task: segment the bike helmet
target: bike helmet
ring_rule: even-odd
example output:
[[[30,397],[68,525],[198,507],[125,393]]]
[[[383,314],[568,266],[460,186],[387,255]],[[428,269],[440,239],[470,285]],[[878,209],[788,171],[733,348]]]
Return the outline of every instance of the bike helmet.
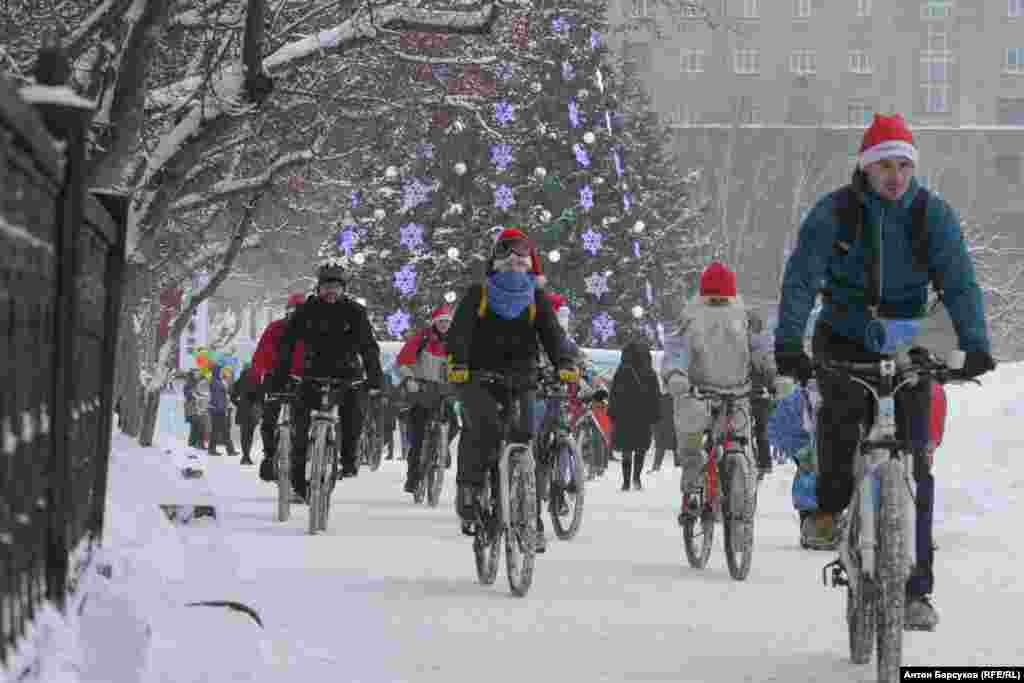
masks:
[[[343,265],[338,261],[333,259],[322,262],[319,266],[317,272],[317,287],[327,282],[337,282],[345,285],[345,273]]]

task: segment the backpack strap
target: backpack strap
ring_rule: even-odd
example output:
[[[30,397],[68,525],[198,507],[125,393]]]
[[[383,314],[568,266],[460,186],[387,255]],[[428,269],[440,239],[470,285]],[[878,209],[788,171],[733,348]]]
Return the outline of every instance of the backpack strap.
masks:
[[[485,317],[487,310],[487,294],[486,283],[481,284],[481,298],[480,302],[478,306],[478,318],[482,319]]]
[[[915,270],[928,272],[929,280],[939,299],[942,300],[944,290],[942,273],[931,267],[929,258],[930,240],[927,219],[927,210],[930,192],[921,186],[915,194],[910,208],[912,217],[911,237],[913,264]]]

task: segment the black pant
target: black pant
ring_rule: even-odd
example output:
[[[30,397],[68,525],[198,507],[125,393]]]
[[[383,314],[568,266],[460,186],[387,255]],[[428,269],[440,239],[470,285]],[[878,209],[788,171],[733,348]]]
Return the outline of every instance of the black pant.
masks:
[[[213,454],[219,444],[225,444],[228,454],[235,455],[236,451],[231,439],[229,417],[225,414],[215,414],[211,413],[210,418],[211,428],[208,443],[208,451]]]
[[[865,388],[841,374],[822,372],[817,379],[822,402],[818,415],[818,451],[817,502],[819,511],[836,514],[848,507],[853,491],[853,457],[862,434],[866,435],[874,416],[873,398]],[[913,387],[906,387],[897,394],[895,404],[896,411],[897,439],[909,441],[914,458],[914,478],[917,483],[916,498],[916,533],[918,566],[908,583],[908,591],[912,596],[931,593],[934,581],[933,572],[932,527],[934,503],[934,481],[926,457],[931,403],[931,385],[929,381],[922,381]],[[837,360],[868,361],[878,360],[879,356],[868,351],[859,342],[833,335],[830,326],[820,322],[815,330],[814,352]]]
[[[253,418],[243,419],[239,425],[240,431],[241,447],[242,453],[244,458],[249,459],[256,425],[256,421]]]
[[[756,443],[757,467],[766,469],[772,466],[770,446],[767,433],[767,425],[773,410],[773,403],[771,399],[761,398],[755,398],[750,401],[753,420],[753,436]]]
[[[280,404],[276,401],[264,403],[264,409],[260,427],[263,446],[263,451],[264,457],[274,457],[276,453],[277,439],[277,423],[280,411]]]
[[[300,389],[298,403],[293,412],[293,424],[291,466],[291,479],[294,490],[300,495],[304,495],[306,491],[305,467],[309,442],[309,434],[311,423],[311,409],[320,407],[320,394],[312,387],[303,385]],[[342,467],[354,468],[356,464],[356,449],[361,433],[364,415],[364,407],[363,392],[358,390],[341,391],[339,412],[341,436],[340,462]]]
[[[457,483],[478,486],[484,485],[486,470],[495,465],[500,454],[497,449],[502,435],[503,423],[499,415],[499,402],[508,401],[509,392],[493,384],[472,382],[459,388],[464,422],[459,445]],[[519,398],[520,412],[514,427],[513,440],[528,443],[532,440],[533,432],[534,390],[516,391]]]

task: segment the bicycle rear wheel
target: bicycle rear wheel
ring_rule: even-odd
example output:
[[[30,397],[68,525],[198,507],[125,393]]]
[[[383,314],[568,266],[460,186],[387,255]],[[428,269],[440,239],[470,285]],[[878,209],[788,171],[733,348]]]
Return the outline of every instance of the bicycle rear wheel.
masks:
[[[443,487],[446,462],[446,452],[448,448],[448,428],[446,424],[440,423],[432,432],[430,450],[425,452],[430,453],[427,470],[422,480],[426,481],[427,502],[430,507],[438,507]]]
[[[491,521],[496,512],[498,506],[495,494],[496,488],[493,484],[494,475],[491,471],[487,476],[483,492],[483,500],[487,501],[488,507],[483,524],[479,525],[473,543],[476,568],[479,582],[483,585],[492,585],[496,579],[499,564],[502,534]]]
[[[321,517],[323,508],[321,498],[325,493],[324,482],[327,434],[324,428],[316,428],[313,443],[308,455],[310,475],[308,485],[309,520],[308,533],[315,536],[323,527]]]
[[[744,451],[729,451],[724,458],[725,466],[722,479],[723,521],[723,539],[727,565],[731,576],[737,580],[744,580],[748,575],[752,560],[754,521],[756,505],[755,493],[756,489],[755,476]]]
[[[376,419],[370,418],[364,425],[364,431],[363,435],[366,439],[367,461],[370,471],[376,472],[380,467],[382,462],[382,448],[377,429]]]
[[[325,452],[324,477],[323,483],[324,491],[320,497],[321,502],[320,521],[320,531],[326,530],[329,517],[330,503],[334,488],[340,476],[340,470],[337,449],[337,439],[328,438]]]
[[[527,450],[520,449],[509,455],[509,503],[510,519],[506,521],[506,566],[509,584],[512,593],[521,598],[527,594],[532,584],[535,555],[535,541],[537,533],[537,505],[536,482],[533,461]]]
[[[718,497],[718,478],[715,454],[710,453],[705,469],[704,487],[694,492],[685,493],[683,497],[683,510],[680,517],[683,529],[684,549],[688,562],[692,568],[703,569],[707,564],[713,543],[715,523],[715,504]]]
[[[276,459],[277,463],[277,475],[278,495],[277,518],[279,522],[287,521],[290,517],[291,493],[290,471],[291,467],[291,434],[290,429],[279,430]]]
[[[878,475],[880,479],[877,538],[878,550],[876,561],[879,593],[877,603],[877,678],[880,683],[898,682],[902,657],[906,573],[903,546],[904,542],[902,518],[903,502],[902,496],[907,495],[903,464],[897,460],[890,460],[879,468]]]
[[[551,487],[549,499],[549,509],[555,534],[560,540],[571,540],[578,532],[581,525],[584,506],[585,477],[583,473],[582,459],[575,441],[571,439],[561,439],[555,457],[555,475],[551,477]],[[563,501],[565,505],[566,514],[562,516],[560,508]]]
[[[847,587],[847,621],[851,662],[860,665],[866,664],[870,661],[874,649],[877,590],[873,580],[864,575],[856,549],[858,545],[859,533],[859,516],[852,512],[848,529],[849,539],[841,542],[851,549],[850,556],[851,567],[844,567],[849,577],[857,577],[857,588],[856,593],[849,584]],[[859,496],[855,494],[850,506],[851,510],[856,510],[859,503]]]

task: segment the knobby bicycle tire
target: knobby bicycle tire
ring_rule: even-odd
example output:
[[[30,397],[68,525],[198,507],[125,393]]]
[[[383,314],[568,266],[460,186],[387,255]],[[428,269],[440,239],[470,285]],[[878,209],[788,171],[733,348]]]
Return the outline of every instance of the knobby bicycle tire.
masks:
[[[518,597],[524,597],[528,592],[532,584],[535,556],[535,541],[537,533],[537,499],[535,474],[528,451],[520,449],[509,455],[509,501],[510,519],[506,521],[506,567],[509,584],[512,593]]]
[[[720,493],[717,470],[717,449],[707,454],[707,461],[704,468],[704,482],[702,488],[693,493],[683,494],[683,505],[685,506],[689,495],[696,496],[698,515],[691,515],[688,510],[683,509],[683,531],[684,549],[688,562],[692,568],[701,569],[706,567],[713,546],[716,510]]]
[[[277,516],[280,523],[290,520],[291,490],[290,472],[291,468],[291,434],[290,429],[279,430],[276,457],[277,468],[278,502]]]
[[[338,438],[329,436],[327,442],[325,450],[325,473],[324,484],[326,491],[321,497],[321,514],[320,518],[321,526],[321,530],[326,530],[329,520],[330,503],[334,488],[340,477],[340,468],[338,454]]]
[[[419,479],[413,495],[414,503],[418,505],[424,502],[427,491],[427,474],[428,464],[422,454],[429,452],[430,444],[430,430],[428,425],[422,441],[419,455],[415,455],[410,451],[408,457],[417,457],[419,460],[418,466],[419,470]]]
[[[381,441],[378,437],[376,419],[371,417],[364,427],[364,437],[366,438],[367,458],[367,462],[371,472],[378,471],[381,465],[383,454]]]
[[[725,466],[722,479],[723,523],[723,541],[728,569],[733,579],[743,580],[748,576],[752,561],[754,524],[756,504],[755,491],[756,487],[754,471],[743,451],[729,451],[724,458]]]
[[[559,439],[554,458],[553,456],[549,501],[549,509],[555,534],[560,540],[570,540],[576,536],[582,523],[585,495],[585,480],[580,453],[574,439]],[[559,471],[561,453],[563,448],[569,448],[569,482],[565,482]],[[569,508],[568,524],[558,512],[557,502],[559,489]],[[569,483],[574,490],[569,492]]]
[[[325,473],[326,443],[326,429],[320,428],[315,428],[315,436],[312,447],[308,455],[310,474],[307,492],[308,498],[309,516],[308,533],[314,535],[324,528],[321,518],[322,514],[322,506],[321,497],[325,495],[325,488],[323,478]]]
[[[492,533],[493,525],[489,524],[491,517],[497,514],[498,502],[495,495],[496,488],[493,484],[495,477],[493,471],[487,474],[483,491],[483,500],[487,502],[489,508],[484,520],[484,524],[478,526],[473,545],[477,575],[481,585],[492,585],[496,579],[500,557],[502,533],[496,531]]]
[[[869,663],[874,649],[876,608],[876,591],[875,582],[864,574],[857,551],[859,535],[859,515],[855,513],[859,505],[859,494],[855,494],[850,506],[851,512],[848,529],[849,539],[842,542],[851,548],[851,567],[844,567],[849,577],[858,577],[856,594],[850,585],[847,586],[847,621],[851,662],[860,665]]]
[[[907,495],[903,464],[899,461],[891,459],[879,468],[878,475],[880,479],[877,538],[878,542],[877,569],[879,594],[877,604],[877,654],[878,682],[883,683],[899,680],[902,655],[906,571],[903,551],[904,543],[902,518],[903,512],[902,496]]]
[[[448,425],[440,423],[432,431],[433,432],[428,469],[426,473],[427,485],[427,502],[430,507],[438,507],[443,487],[446,462],[446,451],[448,447]]]

